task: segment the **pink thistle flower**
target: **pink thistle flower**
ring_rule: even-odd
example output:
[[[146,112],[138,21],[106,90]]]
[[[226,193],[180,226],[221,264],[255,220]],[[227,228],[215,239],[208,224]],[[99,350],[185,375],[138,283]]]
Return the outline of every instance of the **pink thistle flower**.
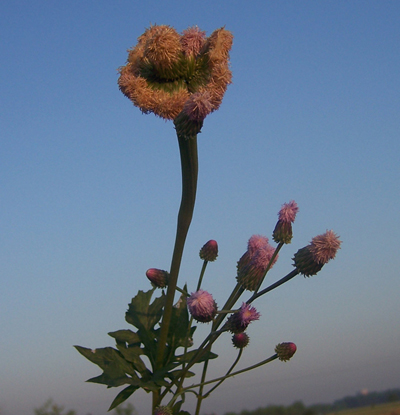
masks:
[[[204,260],[204,261],[208,261],[210,262],[215,261],[218,255],[218,245],[216,241],[214,240],[209,240],[201,249],[199,253],[200,258]]]
[[[325,234],[319,235],[313,238],[311,242],[310,250],[314,257],[315,261],[319,263],[326,264],[330,259],[334,259],[338,250],[340,248],[341,242],[336,234],[331,230],[325,232]]]
[[[158,288],[164,288],[168,285],[169,273],[166,271],[154,268],[151,268],[146,271],[146,275],[147,277],[151,282],[153,284]]]
[[[285,203],[281,208],[278,214],[279,218],[277,223],[273,232],[273,238],[275,242],[279,243],[283,243],[287,244],[291,242],[293,234],[292,231],[292,224],[294,221],[297,213],[299,209],[295,201],[290,201],[289,203]]]
[[[201,122],[205,119],[208,114],[212,112],[213,108],[211,101],[211,94],[207,91],[202,92],[197,92],[191,95],[185,104],[183,108],[183,112],[188,116],[191,121]]]
[[[183,30],[183,34],[181,38],[181,43],[183,52],[188,56],[195,56],[199,54],[205,43],[206,39],[206,32],[201,30],[196,26]]]
[[[284,361],[288,361],[295,353],[297,349],[296,345],[294,343],[290,342],[284,342],[279,344],[275,347],[275,351],[277,355],[279,360]]]
[[[297,215],[299,209],[297,203],[293,200],[288,203],[283,204],[278,214],[279,218],[280,221],[285,222],[289,222],[293,223],[295,221],[296,213]]]
[[[259,235],[254,235],[249,239],[247,252],[242,256],[238,263],[237,268],[238,272],[237,277],[238,282],[246,289],[252,291],[256,290],[261,280],[264,276],[268,266],[275,252],[275,248],[270,245],[266,237]],[[271,265],[271,269],[278,257],[277,255]]]
[[[194,319],[200,322],[208,322],[212,321],[216,314],[217,309],[217,305],[213,298],[211,294],[206,291],[200,289],[196,292],[191,294],[191,295],[187,300],[187,305],[190,313]]]
[[[249,343],[249,336],[244,332],[240,333],[238,333],[233,335],[232,340],[233,345],[237,348],[242,349],[248,345]]]
[[[227,321],[227,326],[230,331],[235,334],[244,332],[250,323],[255,320],[258,320],[260,316],[256,309],[249,304],[243,303],[240,309],[229,317]]]
[[[309,245],[298,250],[294,257],[294,265],[301,274],[308,277],[314,275],[316,275],[329,260],[335,258],[338,249],[340,249],[341,242],[336,234],[330,230],[324,234],[314,237]]]

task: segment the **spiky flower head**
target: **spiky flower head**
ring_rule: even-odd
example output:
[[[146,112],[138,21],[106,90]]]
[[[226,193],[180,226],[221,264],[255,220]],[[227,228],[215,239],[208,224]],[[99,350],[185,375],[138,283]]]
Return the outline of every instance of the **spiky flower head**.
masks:
[[[152,284],[158,288],[164,288],[168,285],[169,273],[166,271],[154,268],[151,268],[146,271],[146,275],[149,280],[150,280]]]
[[[292,231],[292,224],[294,221],[297,213],[299,209],[296,202],[292,200],[288,203],[283,204],[278,214],[279,218],[274,230],[273,234],[273,238],[275,242],[279,243],[283,243],[287,244],[291,242],[293,234]]]
[[[294,256],[294,266],[298,269],[301,274],[308,277],[317,274],[328,261],[335,258],[337,252],[340,248],[341,242],[336,234],[331,229],[324,234],[314,237],[309,245],[297,251],[297,252]]]
[[[205,244],[204,244],[199,253],[200,258],[205,261],[209,261],[210,262],[215,261],[218,255],[218,245],[216,241],[214,240],[210,240]]]
[[[166,406],[159,406],[154,410],[153,415],[171,415],[173,414],[172,409]]]
[[[247,250],[239,260],[237,266],[237,280],[246,290],[255,291],[260,283],[275,252],[275,248],[269,244],[268,238],[260,235],[254,235],[249,239]],[[277,255],[272,262],[271,267],[274,265],[278,257]]]
[[[217,310],[217,305],[213,298],[211,294],[206,291],[200,289],[191,295],[187,300],[187,305],[190,313],[194,319],[200,322],[208,322],[212,321],[216,314]]]
[[[240,309],[229,317],[226,324],[229,331],[235,334],[244,332],[247,328],[251,322],[259,319],[260,315],[254,307],[247,303],[243,303]]]
[[[244,332],[240,333],[238,333],[233,335],[232,338],[232,342],[234,346],[235,347],[241,349],[245,348],[249,343],[249,336]]]
[[[291,357],[296,353],[297,348],[295,344],[291,342],[284,342],[279,344],[275,347],[275,351],[277,355],[279,360],[284,361],[289,361]]]
[[[229,66],[229,52],[232,45],[233,37],[231,33],[223,28],[214,31],[208,39],[198,27],[187,28],[181,35],[174,28],[167,25],[154,25],[147,29],[138,39],[138,44],[129,51],[127,64],[119,69],[120,75],[118,82],[121,91],[144,113],[152,113],[164,119],[175,120],[175,127],[178,133],[184,136],[189,128],[188,136],[199,133],[205,116],[218,109],[221,103],[227,87],[231,82],[232,75]],[[185,117],[176,118],[185,109]],[[191,99],[192,94],[201,93]],[[193,124],[191,130],[186,124]]]

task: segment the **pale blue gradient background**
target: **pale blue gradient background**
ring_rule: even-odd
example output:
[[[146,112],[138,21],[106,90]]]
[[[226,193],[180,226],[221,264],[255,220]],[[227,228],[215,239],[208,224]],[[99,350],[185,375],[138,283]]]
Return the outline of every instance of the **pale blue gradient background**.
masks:
[[[231,61],[234,78],[219,111],[209,116],[199,137],[200,167],[198,201],[185,252],[180,281],[193,290],[201,265],[197,251],[209,238],[219,241],[220,259],[209,267],[204,284],[221,306],[235,281],[235,267],[252,233],[271,235],[281,204],[294,198],[300,207],[291,244],[283,249],[280,260],[269,275],[269,283],[291,271],[292,255],[315,235],[332,228],[344,241],[336,259],[310,280],[298,277],[255,304],[263,317],[249,328],[251,342],[240,367],[268,358],[279,341],[294,341],[299,350],[289,363],[274,362],[263,368],[227,381],[204,405],[204,413],[251,409],[271,403],[288,404],[300,398],[306,403],[328,402],[366,387],[371,390],[400,387],[399,330],[400,302],[399,261],[400,5],[399,1],[115,1],[3,1],[0,7],[0,204],[0,311],[1,315],[0,406],[2,415],[29,415],[49,397],[81,414],[104,414],[118,390],[83,382],[101,372],[72,348],[73,343],[94,348],[115,344],[106,332],[128,327],[123,318],[128,304],[137,290],[150,288],[144,272],[150,267],[169,268],[181,190],[178,148],[172,123],[141,114],[117,89],[117,68],[125,63],[128,49],[151,23],[173,25],[179,32],[195,24],[208,33],[224,25],[235,35]],[[211,374],[220,375],[236,355],[227,335],[215,349],[223,357],[211,366]],[[138,392],[130,400],[142,415],[150,413],[150,395]],[[199,328],[197,340],[209,327]]]

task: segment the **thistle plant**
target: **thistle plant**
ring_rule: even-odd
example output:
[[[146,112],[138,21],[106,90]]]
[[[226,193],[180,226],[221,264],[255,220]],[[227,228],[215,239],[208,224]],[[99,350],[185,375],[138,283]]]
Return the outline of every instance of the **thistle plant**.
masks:
[[[229,65],[229,53],[234,37],[224,28],[217,29],[209,37],[197,27],[191,27],[179,34],[173,27],[153,25],[138,38],[138,44],[130,50],[126,65],[120,68],[119,88],[144,114],[152,113],[159,117],[173,121],[179,145],[182,176],[182,196],[178,216],[175,243],[169,271],[149,267],[146,275],[152,286],[146,291],[140,291],[132,299],[125,316],[125,321],[133,326],[134,330],[124,329],[108,333],[116,342],[116,348],[109,347],[93,349],[75,346],[80,353],[103,370],[102,374],[87,381],[114,387],[126,386],[117,395],[109,409],[115,408],[140,389],[152,394],[152,414],[189,414],[183,408],[187,394],[194,394],[197,402],[194,414],[199,415],[202,402],[224,382],[231,377],[262,366],[275,360],[288,361],[297,350],[293,342],[279,342],[271,356],[250,366],[237,370],[236,366],[251,341],[246,331],[249,325],[262,318],[253,303],[261,297],[299,274],[308,277],[317,274],[328,261],[334,258],[341,242],[333,230],[314,237],[309,245],[294,253],[294,269],[285,276],[266,288],[262,288],[265,277],[278,259],[278,254],[284,245],[292,243],[292,226],[299,208],[294,200],[284,204],[278,214],[278,220],[272,234],[276,246],[271,245],[267,236],[251,235],[245,252],[237,263],[236,283],[232,277],[233,288],[221,309],[212,294],[201,288],[208,264],[218,258],[218,243],[211,239],[200,249],[199,256],[203,262],[198,280],[189,282],[194,287],[178,286],[178,278],[187,234],[191,223],[196,196],[198,171],[197,136],[207,115],[219,108],[232,77]],[[217,340],[228,336],[238,354],[229,369],[216,378],[207,379],[209,361],[218,357],[211,349]],[[209,323],[210,332],[201,342],[194,336],[197,325]],[[199,380],[190,380],[197,372]]]

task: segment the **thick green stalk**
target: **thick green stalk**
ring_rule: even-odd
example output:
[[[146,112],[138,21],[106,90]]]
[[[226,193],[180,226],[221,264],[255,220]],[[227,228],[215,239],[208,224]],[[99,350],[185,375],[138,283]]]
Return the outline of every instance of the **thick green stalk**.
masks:
[[[191,222],[194,210],[197,186],[198,169],[197,136],[187,139],[178,135],[181,162],[182,178],[182,198],[177,223],[177,230],[174,249],[171,264],[167,293],[162,323],[161,322],[160,336],[158,340],[158,345],[156,363],[156,369],[162,368],[164,361],[164,356],[172,313],[173,304],[175,295],[179,271],[186,238]],[[157,404],[157,402],[153,402],[153,406]]]

